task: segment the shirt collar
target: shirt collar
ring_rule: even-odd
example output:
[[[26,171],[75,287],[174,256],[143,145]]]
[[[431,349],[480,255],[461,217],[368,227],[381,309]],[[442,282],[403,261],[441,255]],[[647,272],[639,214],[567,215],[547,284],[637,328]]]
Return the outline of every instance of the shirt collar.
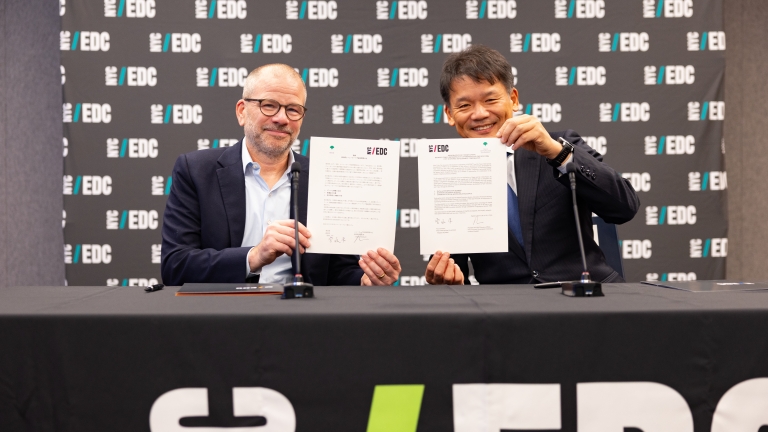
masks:
[[[248,151],[245,136],[242,141],[241,156],[243,167],[243,171],[245,175],[249,175],[249,166],[253,165],[255,171],[257,174],[260,170],[260,165],[253,161]],[[289,158],[288,165],[286,170],[286,174],[291,171],[291,167],[295,161],[294,153],[291,149],[289,152]]]

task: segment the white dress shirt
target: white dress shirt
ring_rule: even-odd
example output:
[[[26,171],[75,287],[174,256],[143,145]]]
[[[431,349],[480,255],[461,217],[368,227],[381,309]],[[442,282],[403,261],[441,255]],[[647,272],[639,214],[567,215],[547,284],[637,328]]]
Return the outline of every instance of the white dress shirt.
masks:
[[[286,171],[270,190],[265,181],[260,175],[260,165],[252,160],[247,148],[245,137],[242,146],[242,160],[245,179],[246,199],[246,215],[244,235],[242,243],[243,247],[256,246],[262,241],[266,227],[274,221],[290,219],[290,211],[291,183],[290,169],[295,159],[292,151],[289,152],[289,159]],[[246,259],[246,275],[260,274],[259,283],[285,283],[293,277],[291,260],[290,256],[283,254],[273,262],[251,273],[247,258]]]

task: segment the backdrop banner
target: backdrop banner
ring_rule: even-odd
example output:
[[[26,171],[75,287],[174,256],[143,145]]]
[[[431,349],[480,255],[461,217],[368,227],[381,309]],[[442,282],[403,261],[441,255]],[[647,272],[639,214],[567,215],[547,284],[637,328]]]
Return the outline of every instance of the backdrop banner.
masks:
[[[265,63],[288,63],[300,73],[308,88],[307,113],[294,150],[311,157],[310,136],[401,140],[401,160],[395,252],[404,268],[399,285],[422,285],[426,257],[418,253],[419,214],[416,149],[417,139],[458,137],[447,123],[438,83],[444,58],[474,43],[498,49],[510,60],[521,101],[521,112],[538,116],[549,131],[574,129],[637,189],[642,205],[634,220],[618,228],[627,281],[723,279],[728,246],[723,134],[725,46],[721,0],[543,0],[314,1],[238,0],[60,0],[64,137],[64,214],[66,278],[70,285],[132,285],[156,283],[160,278],[162,213],[171,185],[171,170],[178,154],[232,145],[244,136],[234,114],[247,72]]]

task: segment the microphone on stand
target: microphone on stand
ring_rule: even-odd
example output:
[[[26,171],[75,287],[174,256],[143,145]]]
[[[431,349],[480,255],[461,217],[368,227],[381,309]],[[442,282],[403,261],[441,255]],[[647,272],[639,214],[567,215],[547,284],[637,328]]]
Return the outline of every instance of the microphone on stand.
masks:
[[[304,298],[310,298],[314,297],[313,289],[313,285],[304,281],[301,271],[301,258],[299,237],[298,204],[298,194],[299,178],[301,169],[301,165],[297,160],[291,165],[292,179],[292,200],[294,220],[295,238],[295,244],[296,272],[292,282],[284,285],[284,291],[281,299]]]
[[[583,268],[581,279],[577,281],[562,282],[561,285],[563,295],[574,297],[593,297],[604,296],[600,282],[592,282],[587,267],[586,258],[583,244],[583,238],[581,230],[576,194],[576,180],[575,176],[576,168],[574,164],[570,162],[566,166],[566,170],[569,176],[573,206],[581,257]]]

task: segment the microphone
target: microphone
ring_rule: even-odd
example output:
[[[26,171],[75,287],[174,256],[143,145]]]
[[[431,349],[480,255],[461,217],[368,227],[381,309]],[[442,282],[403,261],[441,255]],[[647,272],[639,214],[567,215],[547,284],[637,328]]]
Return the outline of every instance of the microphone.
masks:
[[[567,296],[576,297],[593,297],[604,296],[600,282],[592,282],[590,276],[587,266],[580,223],[576,193],[576,179],[575,175],[576,169],[575,165],[571,162],[566,164],[566,170],[569,176],[573,207],[583,269],[581,279],[577,281],[562,282],[562,294]]]
[[[304,298],[310,298],[314,297],[313,289],[313,285],[304,281],[301,271],[301,258],[299,237],[298,204],[298,190],[301,165],[297,160],[291,165],[292,181],[292,200],[294,220],[295,250],[296,273],[292,282],[284,285],[284,290],[281,299]]]

